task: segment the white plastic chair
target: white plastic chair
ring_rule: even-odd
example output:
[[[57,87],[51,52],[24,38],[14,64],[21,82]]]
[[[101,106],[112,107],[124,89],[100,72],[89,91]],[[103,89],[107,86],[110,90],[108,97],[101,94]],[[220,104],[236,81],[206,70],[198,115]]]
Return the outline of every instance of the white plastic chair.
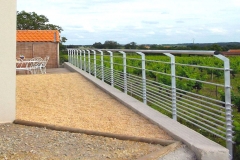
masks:
[[[41,70],[41,64],[42,64],[44,60],[40,57],[35,57],[30,60],[31,62],[32,60],[32,68],[34,72],[34,74],[36,74],[40,72],[42,73]]]
[[[43,60],[40,65],[40,70],[42,74],[46,74],[46,66],[48,62],[49,58],[49,56],[46,56]]]

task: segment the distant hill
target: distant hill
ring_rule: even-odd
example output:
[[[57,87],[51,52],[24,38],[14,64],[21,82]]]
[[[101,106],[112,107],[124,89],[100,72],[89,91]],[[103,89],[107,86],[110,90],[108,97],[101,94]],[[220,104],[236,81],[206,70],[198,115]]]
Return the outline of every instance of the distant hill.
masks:
[[[216,44],[223,47],[230,46],[240,46],[240,42],[219,42],[215,43],[188,43],[174,44],[179,46],[183,45],[181,46],[194,46],[192,45],[197,46],[202,46],[200,47],[209,46],[215,44]],[[165,44],[168,45],[170,44]],[[171,45],[173,45],[172,43]]]
[[[157,50],[164,49],[170,49],[185,50],[183,49],[192,50],[198,50],[196,49],[203,50],[214,50],[227,51],[231,49],[240,49],[240,42],[218,42],[216,43],[188,43],[170,44],[142,44],[136,45],[136,49],[147,49]],[[94,46],[92,45],[65,45],[66,48],[91,48]],[[124,49],[125,45],[123,44],[119,44],[119,48],[120,48]],[[145,47],[145,48],[142,48],[144,45]],[[149,47],[147,48],[146,48],[146,46]]]

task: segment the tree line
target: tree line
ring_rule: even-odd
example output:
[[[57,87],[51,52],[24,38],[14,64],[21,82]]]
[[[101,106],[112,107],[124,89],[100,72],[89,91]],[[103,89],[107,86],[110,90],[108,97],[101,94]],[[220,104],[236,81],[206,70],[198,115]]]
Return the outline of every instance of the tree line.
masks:
[[[118,42],[114,41],[106,40],[103,44],[100,42],[96,42],[91,46],[88,45],[88,47],[92,46],[91,47],[99,49],[132,49],[151,50],[208,50],[223,51],[227,51],[230,49],[240,49],[240,43],[236,42],[220,43],[208,43],[190,44],[171,44],[167,45],[151,44],[141,44],[139,45],[135,42],[131,42],[127,44],[123,45],[119,44]]]

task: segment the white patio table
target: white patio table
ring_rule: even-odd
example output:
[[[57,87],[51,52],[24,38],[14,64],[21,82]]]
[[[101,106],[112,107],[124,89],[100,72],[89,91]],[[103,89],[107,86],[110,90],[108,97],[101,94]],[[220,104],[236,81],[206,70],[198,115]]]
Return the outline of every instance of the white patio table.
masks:
[[[40,61],[32,60],[17,60],[16,63],[16,71],[26,71],[28,73],[32,74],[36,74],[36,68],[37,70],[36,66],[39,62]]]

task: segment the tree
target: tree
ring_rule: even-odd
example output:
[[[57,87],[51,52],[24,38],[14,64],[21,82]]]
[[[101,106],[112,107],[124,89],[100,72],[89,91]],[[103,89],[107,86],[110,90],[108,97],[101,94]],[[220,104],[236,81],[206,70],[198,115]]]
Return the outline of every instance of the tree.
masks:
[[[115,41],[105,41],[104,46],[104,48],[109,49],[118,49],[120,45]]]
[[[47,17],[43,15],[38,15],[38,14],[34,12],[30,12],[20,11],[22,12],[17,11],[17,29],[20,30],[58,30],[60,34],[63,30],[60,26],[48,23],[49,21]]]
[[[94,48],[100,49],[104,48],[104,45],[100,42],[95,42],[93,45]]]
[[[142,44],[143,45],[139,45],[138,48],[139,49],[147,50],[145,49],[147,49],[146,45]]]
[[[222,51],[223,50],[222,47],[217,44],[212,44],[214,45],[211,45],[209,49],[212,50],[218,51]]]
[[[125,49],[136,49],[137,48],[137,44],[134,42],[130,42],[132,43],[126,44],[125,47],[124,45]]]
[[[34,12],[30,12],[20,11],[22,12],[17,11],[17,29],[20,30],[58,30],[60,34],[62,30],[63,31],[62,27],[60,27],[60,26],[48,23],[49,21],[47,17],[43,15],[38,15],[38,14]],[[68,40],[67,39],[66,37],[61,37],[60,44],[60,50],[64,50],[66,47],[62,44],[64,43]]]
[[[64,44],[67,40],[67,38],[65,37],[61,37],[60,43],[59,46],[59,50],[64,51],[62,50],[66,50],[66,46],[63,45],[63,42]]]

